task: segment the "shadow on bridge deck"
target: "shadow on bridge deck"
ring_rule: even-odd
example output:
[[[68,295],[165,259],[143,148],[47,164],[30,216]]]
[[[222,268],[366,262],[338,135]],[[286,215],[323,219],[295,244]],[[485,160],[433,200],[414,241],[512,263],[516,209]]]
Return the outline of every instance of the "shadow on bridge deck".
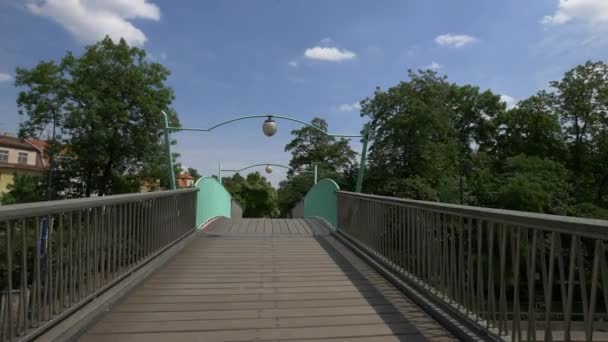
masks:
[[[178,254],[159,269],[135,289],[81,337],[80,341],[144,341],[148,342],[161,341],[333,341],[450,341],[456,339],[381,276],[334,238],[320,221],[312,220],[247,219],[237,220],[222,219],[213,223]]]

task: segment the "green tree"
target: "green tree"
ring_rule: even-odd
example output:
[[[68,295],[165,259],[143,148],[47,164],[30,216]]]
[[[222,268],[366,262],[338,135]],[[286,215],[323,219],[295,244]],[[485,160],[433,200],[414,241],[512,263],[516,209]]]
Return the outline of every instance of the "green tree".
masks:
[[[551,159],[562,162],[566,155],[566,149],[562,139],[561,125],[555,109],[556,100],[554,95],[541,90],[539,93],[520,102],[516,108],[502,113],[495,118],[494,144],[493,149],[497,159],[502,160],[522,154],[529,156],[537,156]]]
[[[471,161],[475,146],[484,146],[491,137],[492,127],[492,119],[505,109],[498,96],[489,91],[482,92],[476,87],[468,85],[460,86],[448,82],[446,77],[428,70],[416,72],[409,71],[409,81],[401,83],[384,91],[378,88],[373,97],[363,102],[361,115],[370,118],[370,127],[373,138],[370,145],[369,170],[364,190],[393,196],[398,193],[438,200],[453,202],[459,201],[467,190],[462,188],[462,195],[455,196],[470,175]]]
[[[163,142],[161,110],[173,113],[169,108],[174,98],[173,90],[164,84],[170,72],[160,64],[147,61],[145,50],[128,46],[123,39],[116,43],[107,37],[98,43],[87,47],[82,55],[78,57],[69,52],[62,59],[60,63],[43,62],[31,69],[17,68],[16,85],[25,89],[19,93],[17,101],[21,114],[28,116],[21,126],[21,135],[28,137],[39,135],[48,125],[54,123],[61,133],[61,138],[55,137],[61,145],[61,157],[57,159],[57,173],[62,174],[64,179],[56,183],[66,188],[56,190],[70,196],[103,195],[135,190],[143,179],[168,181]],[[170,114],[171,126],[179,125],[176,115]]]
[[[566,143],[570,152],[568,167],[574,174],[572,179],[579,202],[590,202],[603,203],[608,190],[608,171],[605,160],[599,159],[608,155],[606,150],[605,137],[608,132],[608,65],[603,62],[595,62],[589,61],[583,65],[580,65],[566,72],[562,80],[550,83],[556,89],[557,110],[565,131]]]
[[[41,177],[24,174],[22,175],[16,174],[13,179],[13,183],[7,186],[8,192],[0,194],[0,203],[4,205],[16,204],[23,203],[36,202],[45,200],[44,191],[44,184],[42,181]]]
[[[350,148],[349,141],[343,138],[337,139],[324,133],[329,131],[326,120],[319,118],[315,118],[311,121],[311,125],[319,129],[307,126],[291,132],[294,137],[285,147],[285,151],[293,154],[289,164],[292,169],[288,173],[288,178],[279,184],[278,195],[278,206],[282,216],[286,216],[289,211],[301,200],[314,184],[314,177],[310,174],[299,174],[293,171],[313,171],[316,164],[318,173],[318,179],[330,178],[336,181],[342,189],[353,190],[355,182],[357,166],[355,162],[356,153]]]
[[[566,214],[570,201],[569,197],[568,172],[564,166],[554,161],[534,156],[530,157],[521,155],[507,159],[504,173],[499,176],[496,183],[497,203],[498,207],[517,210],[555,214]]]
[[[311,189],[314,184],[313,176],[306,174],[294,174],[294,175],[285,180],[280,182],[277,192],[277,202],[278,208],[282,217],[286,217],[288,214],[295,206],[298,202],[302,201],[307,192]]]
[[[343,138],[337,139],[326,134],[328,131],[328,126],[326,120],[319,118],[313,118],[310,124],[318,129],[307,126],[291,132],[294,137],[285,147],[285,151],[291,153],[292,157],[289,163],[290,167],[295,170],[303,170],[312,171],[317,164],[320,175],[324,177],[336,176],[341,172],[351,167],[355,162],[356,153],[350,147],[348,140]],[[287,174],[291,176],[295,173],[290,170]]]
[[[195,183],[199,178],[203,177],[199,174],[199,173],[197,169],[193,168],[188,168],[187,170],[188,174],[190,174],[193,178]]]
[[[226,189],[230,192],[234,199],[240,204],[243,211],[243,217],[276,217],[278,214],[276,203],[277,199],[276,191],[268,181],[258,172],[254,172],[249,174],[244,178],[238,173],[231,177],[226,177],[222,178],[222,183]]]

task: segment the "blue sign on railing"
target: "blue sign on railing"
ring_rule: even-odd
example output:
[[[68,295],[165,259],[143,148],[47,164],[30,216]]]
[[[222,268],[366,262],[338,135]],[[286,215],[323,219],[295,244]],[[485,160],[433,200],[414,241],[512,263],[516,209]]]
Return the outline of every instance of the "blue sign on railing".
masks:
[[[38,256],[43,258],[46,254],[47,250],[49,230],[52,229],[53,221],[54,223],[54,218],[51,218],[51,223],[49,228],[49,221],[47,217],[40,219],[40,226],[39,224],[40,230],[40,238],[38,242]]]

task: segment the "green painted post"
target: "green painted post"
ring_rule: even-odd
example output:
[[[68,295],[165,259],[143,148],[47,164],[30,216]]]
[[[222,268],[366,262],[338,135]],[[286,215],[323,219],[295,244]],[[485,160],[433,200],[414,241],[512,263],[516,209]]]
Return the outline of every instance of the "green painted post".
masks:
[[[317,164],[315,164],[314,167],[314,184],[317,184],[318,180],[318,171]]]
[[[362,150],[360,163],[356,185],[356,192],[362,192],[362,184],[364,175],[366,158],[368,140],[369,136],[369,124],[365,126],[365,131]]]
[[[329,223],[332,227],[337,228],[337,203],[336,192],[339,191],[339,187],[332,179],[322,179],[308,191],[304,199],[304,218],[318,217],[323,219]]]
[[[176,185],[172,155],[170,143],[169,131],[168,116],[165,112],[161,110],[164,117],[164,135],[168,161],[169,168],[170,184],[172,189],[174,190],[176,189]]]
[[[195,183],[195,187],[199,190],[197,194],[197,204],[196,225],[199,229],[212,219],[218,217],[226,217],[230,218],[231,214],[231,206],[232,198],[229,192],[213,177],[202,177]]]

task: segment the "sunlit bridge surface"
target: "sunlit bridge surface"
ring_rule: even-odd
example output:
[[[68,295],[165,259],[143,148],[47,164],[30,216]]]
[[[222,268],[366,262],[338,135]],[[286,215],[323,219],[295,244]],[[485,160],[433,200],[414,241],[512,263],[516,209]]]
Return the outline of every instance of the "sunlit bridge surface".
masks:
[[[314,220],[246,219],[220,219],[193,238],[191,243],[128,295],[124,301],[115,307],[82,337],[82,341],[244,341],[310,340],[383,341],[420,340],[449,341],[455,338],[365,263],[333,238],[324,224]]]

